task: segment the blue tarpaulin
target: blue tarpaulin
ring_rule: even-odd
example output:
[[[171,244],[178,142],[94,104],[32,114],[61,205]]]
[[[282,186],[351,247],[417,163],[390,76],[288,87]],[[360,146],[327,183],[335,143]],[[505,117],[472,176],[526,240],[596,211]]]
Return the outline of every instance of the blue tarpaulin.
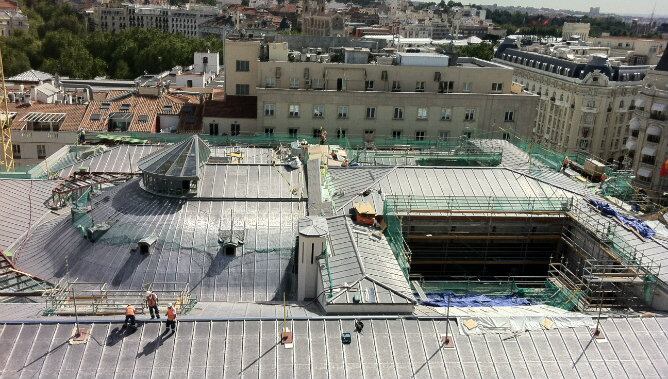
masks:
[[[634,217],[623,215],[613,208],[609,203],[593,199],[589,199],[589,203],[594,206],[604,215],[610,217],[614,217],[624,224],[634,229],[642,236],[646,238],[652,238],[656,233],[654,229],[653,229],[643,221]]]
[[[526,298],[520,297],[514,295],[496,296],[489,296],[476,294],[462,295],[457,295],[451,292],[445,292],[441,293],[431,293],[427,294],[428,300],[422,301],[422,305],[441,307],[448,307],[448,295],[450,295],[450,307],[456,307],[511,306],[532,305],[531,301]]]

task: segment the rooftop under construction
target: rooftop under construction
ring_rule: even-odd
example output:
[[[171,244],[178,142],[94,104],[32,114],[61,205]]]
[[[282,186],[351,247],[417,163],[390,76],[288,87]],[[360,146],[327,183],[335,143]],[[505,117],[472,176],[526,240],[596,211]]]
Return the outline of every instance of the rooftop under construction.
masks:
[[[481,139],[459,138],[445,141],[361,140],[316,140],[291,136],[225,137],[157,135],[138,144],[77,146],[32,169],[25,179],[1,179],[0,206],[12,215],[0,221],[0,302],[0,341],[13,347],[0,358],[0,372],[9,377],[26,375],[63,376],[85,369],[98,378],[110,373],[117,376],[196,375],[275,377],[277,372],[302,377],[562,377],[604,371],[612,376],[663,375],[668,369],[668,356],[657,351],[668,345],[668,324],[662,312],[668,310],[668,245],[659,227],[652,227],[627,205],[636,198],[623,174],[593,163],[590,157],[565,156],[513,137]],[[115,324],[128,303],[145,315],[144,291],[155,291],[163,303],[173,302],[182,318],[174,344],[162,339],[148,319],[140,334],[121,335]],[[69,346],[53,359],[58,341],[69,338],[73,316],[101,341],[102,348]],[[366,332],[349,336],[353,319],[369,320]],[[203,340],[225,342],[220,352],[207,342],[204,350],[194,347]],[[166,350],[187,360],[184,367],[169,362]],[[137,365],[121,368],[121,357],[132,353]],[[589,328],[601,329],[610,346],[600,345],[598,332],[592,336]],[[615,181],[599,184],[601,173]],[[152,363],[139,359],[153,355]]]

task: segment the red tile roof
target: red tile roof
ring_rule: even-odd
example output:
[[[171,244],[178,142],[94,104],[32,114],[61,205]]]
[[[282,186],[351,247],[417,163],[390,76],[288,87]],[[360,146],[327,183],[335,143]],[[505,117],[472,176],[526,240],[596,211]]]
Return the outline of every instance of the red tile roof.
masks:
[[[202,117],[235,118],[244,118],[253,119],[257,118],[257,96],[238,96],[228,95],[222,100],[211,100],[205,101],[202,113]]]
[[[26,126],[26,122],[22,119],[31,112],[52,113],[65,113],[65,118],[59,130],[62,131],[77,131],[87,107],[86,105],[70,104],[56,104],[34,103],[29,106],[16,103],[8,103],[8,111],[17,113],[13,120],[11,125],[12,129],[21,130]]]
[[[157,132],[156,118],[158,114],[179,114],[183,105],[187,103],[198,103],[198,97],[194,95],[178,94],[170,94],[166,93],[158,97],[156,96],[139,95],[132,91],[110,91],[105,99],[94,96],[94,101],[91,101],[81,123],[81,127],[88,131],[106,131],[108,127],[109,115],[116,112],[126,112],[133,113],[128,131],[135,132]],[[121,110],[122,104],[129,104],[129,110]],[[108,109],[101,109],[102,103],[109,103]],[[164,112],[165,105],[171,105],[171,111]],[[99,115],[99,120],[92,120],[91,115]],[[140,116],[145,116],[146,121],[140,120]]]

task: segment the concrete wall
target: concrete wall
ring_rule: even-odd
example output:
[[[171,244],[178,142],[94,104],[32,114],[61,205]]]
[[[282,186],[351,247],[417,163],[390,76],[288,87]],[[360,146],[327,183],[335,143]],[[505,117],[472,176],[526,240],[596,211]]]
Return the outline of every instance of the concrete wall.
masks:
[[[256,41],[236,41],[232,42],[228,41],[225,44],[224,64],[225,70],[225,94],[237,95],[236,88],[237,84],[249,84],[249,95],[254,96],[256,93],[255,88],[255,84],[257,80],[258,62],[260,47],[260,42]],[[249,61],[249,72],[240,72],[236,71],[236,60]]]
[[[63,147],[67,145],[76,143],[78,136],[78,132],[52,132],[30,131],[12,131],[12,144],[20,146],[21,152],[21,159],[15,159],[15,166],[34,165],[44,160],[38,158],[38,153],[37,146],[42,144],[45,148],[47,157],[53,154]]]
[[[351,37],[321,36],[297,35],[277,35],[273,38],[275,42],[287,42],[290,49],[300,51],[307,48],[320,48],[326,50],[335,47],[359,47],[368,48],[374,50],[383,48],[387,45],[386,41],[378,41],[349,38]]]

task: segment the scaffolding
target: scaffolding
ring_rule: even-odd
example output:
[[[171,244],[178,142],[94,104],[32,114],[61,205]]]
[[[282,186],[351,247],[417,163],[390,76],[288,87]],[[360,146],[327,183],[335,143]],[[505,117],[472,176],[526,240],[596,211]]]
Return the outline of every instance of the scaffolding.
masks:
[[[166,282],[155,282],[144,285],[145,289],[137,290],[119,290],[109,289],[105,283],[69,281],[61,280],[54,288],[44,292],[43,296],[46,305],[43,315],[71,315],[75,313],[75,302],[76,304],[76,313],[80,315],[105,315],[124,314],[127,305],[133,305],[138,313],[142,314],[146,312],[145,291],[151,291],[155,293],[162,304],[172,303],[178,313],[187,314],[195,305],[198,299],[190,294],[188,283]]]
[[[524,290],[533,300],[567,309],[589,310],[599,308],[637,307],[651,303],[660,267],[622,234],[622,227],[614,222],[601,216],[585,202],[568,197],[525,198],[441,196],[431,197],[388,195],[385,199],[383,212],[388,240],[405,274],[415,277],[421,276],[444,277],[446,270],[454,281],[442,288],[456,289],[458,270],[475,273],[477,282],[474,289],[486,293],[495,288],[507,294],[519,292],[520,287],[509,283],[507,288],[495,283],[504,266],[513,277],[528,278],[543,267],[544,279],[541,289],[531,288]],[[410,273],[411,266],[425,268],[420,274]],[[569,262],[564,256],[573,256]],[[479,270],[470,269],[479,266]]]

